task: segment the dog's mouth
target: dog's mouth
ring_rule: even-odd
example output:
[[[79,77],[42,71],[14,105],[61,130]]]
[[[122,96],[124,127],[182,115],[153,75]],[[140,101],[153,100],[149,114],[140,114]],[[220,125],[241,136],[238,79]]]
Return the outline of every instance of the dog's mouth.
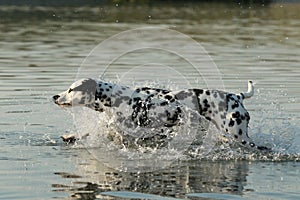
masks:
[[[73,105],[70,103],[59,103],[58,100],[60,96],[58,95],[56,95],[52,97],[55,104],[56,104],[61,107],[70,107]]]
[[[70,103],[62,103],[64,104],[55,103],[61,107],[71,107],[73,105]]]
[[[61,107],[70,107],[73,105],[70,103],[58,103],[56,99],[54,102],[54,103]]]

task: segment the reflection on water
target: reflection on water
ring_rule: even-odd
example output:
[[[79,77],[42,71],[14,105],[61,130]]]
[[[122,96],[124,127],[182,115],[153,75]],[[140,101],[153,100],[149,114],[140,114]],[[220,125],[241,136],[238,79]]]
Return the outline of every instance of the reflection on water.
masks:
[[[299,178],[294,179],[293,176],[297,176],[299,172],[299,163],[290,162],[286,163],[271,163],[267,162],[263,163],[246,161],[237,161],[235,160],[229,161],[194,160],[175,162],[169,167],[158,171],[146,172],[122,172],[113,170],[96,160],[85,150],[77,149],[76,157],[72,159],[73,164],[78,168],[72,172],[77,174],[61,172],[54,173],[65,179],[71,180],[72,184],[63,185],[61,184],[52,184],[53,191],[60,192],[69,192],[71,196],[81,199],[112,199],[108,196],[120,196],[126,199],[127,193],[106,193],[106,191],[122,191],[141,192],[137,194],[133,193],[130,197],[150,199],[147,194],[160,195],[153,199],[163,199],[163,197],[184,198],[188,197],[192,199],[204,197],[215,199],[239,199],[243,198],[248,199],[254,199],[259,192],[263,195],[267,195],[272,188],[281,188],[280,191],[290,191],[283,195],[289,199],[296,199],[297,195],[297,182]],[[275,177],[280,179],[277,183],[273,182]],[[278,198],[275,196],[275,199],[281,199],[280,194]],[[290,185],[282,187],[282,184]]]
[[[165,169],[149,172],[131,172],[131,173],[115,171],[108,168],[93,158],[86,154],[86,151],[81,151],[74,163],[78,168],[78,174],[82,174],[82,178],[77,175],[72,175],[64,173],[55,173],[65,178],[71,178],[75,181],[73,186],[61,185],[52,185],[54,191],[74,191],[71,195],[85,199],[105,198],[99,194],[106,191],[128,191],[141,192],[147,194],[154,194],[162,196],[166,196],[180,198],[184,198],[187,193],[223,193],[241,195],[252,190],[250,189],[245,189],[247,178],[249,172],[248,161],[228,161],[230,162],[204,160],[184,161],[176,163]]]
[[[187,198],[187,193],[199,200],[203,193],[219,194],[234,194],[239,198],[260,199],[296,199],[299,194],[299,155],[300,143],[299,128],[300,94],[299,89],[300,37],[299,33],[300,25],[299,4],[277,4],[249,6],[210,3],[204,4],[191,3],[177,6],[170,4],[125,5],[121,4],[110,6],[102,5],[98,7],[32,7],[0,6],[0,106],[0,154],[0,196],[6,199],[34,199],[67,198],[71,196],[83,199],[113,199],[100,192],[123,190],[159,195],[165,197]],[[105,163],[99,163],[82,149],[65,147],[60,140],[59,135],[76,132],[72,119],[67,110],[60,109],[51,102],[51,96],[67,88],[75,79],[78,67],[88,53],[100,42],[121,31],[140,27],[149,26],[170,28],[185,33],[201,43],[217,65],[222,75],[226,90],[236,92],[244,90],[246,81],[250,78],[256,82],[256,96],[244,102],[251,115],[250,134],[257,140],[272,144],[285,155],[288,162],[281,162],[283,157],[276,162],[272,162],[272,158],[266,162],[250,159],[239,161],[233,159],[226,161],[205,159],[181,161],[161,170],[150,172],[140,172],[130,173],[122,172],[106,167]]]

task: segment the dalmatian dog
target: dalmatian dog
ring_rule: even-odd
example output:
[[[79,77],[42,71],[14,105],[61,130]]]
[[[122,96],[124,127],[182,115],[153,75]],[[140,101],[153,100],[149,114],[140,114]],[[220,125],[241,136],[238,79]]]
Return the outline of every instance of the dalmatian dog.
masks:
[[[243,146],[260,150],[270,150],[269,148],[257,145],[248,137],[248,127],[250,116],[243,104],[243,100],[252,97],[254,93],[254,87],[252,81],[248,81],[248,91],[237,94],[230,93],[218,90],[200,89],[189,89],[177,91],[172,91],[163,89],[144,87],[132,89],[129,87],[88,78],[76,81],[64,92],[53,96],[54,102],[61,107],[80,106],[84,106],[99,112],[105,112],[111,108],[130,108],[126,112],[118,111],[115,113],[119,116],[119,120],[124,122],[128,126],[150,127],[155,128],[172,127],[179,123],[183,113],[182,107],[185,106],[195,111],[204,118],[212,123],[225,135],[229,135]],[[63,141],[74,141],[75,137],[63,137]]]

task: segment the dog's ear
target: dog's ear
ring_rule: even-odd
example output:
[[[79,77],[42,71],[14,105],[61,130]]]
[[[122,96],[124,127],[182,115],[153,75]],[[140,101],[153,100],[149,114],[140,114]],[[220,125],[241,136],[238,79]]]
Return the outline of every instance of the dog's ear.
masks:
[[[92,93],[96,92],[97,83],[94,79],[88,78],[90,79],[85,79],[81,81],[83,82],[72,90],[76,91],[80,91],[86,93]]]

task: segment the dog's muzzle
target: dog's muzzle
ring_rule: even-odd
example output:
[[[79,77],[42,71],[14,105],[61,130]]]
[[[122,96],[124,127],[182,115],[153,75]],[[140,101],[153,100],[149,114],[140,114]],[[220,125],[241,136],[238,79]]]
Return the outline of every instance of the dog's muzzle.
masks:
[[[60,97],[60,95],[55,95],[51,98],[53,98],[54,103],[58,105],[63,107],[66,106],[71,106],[71,103],[58,103],[58,101],[57,101]]]

